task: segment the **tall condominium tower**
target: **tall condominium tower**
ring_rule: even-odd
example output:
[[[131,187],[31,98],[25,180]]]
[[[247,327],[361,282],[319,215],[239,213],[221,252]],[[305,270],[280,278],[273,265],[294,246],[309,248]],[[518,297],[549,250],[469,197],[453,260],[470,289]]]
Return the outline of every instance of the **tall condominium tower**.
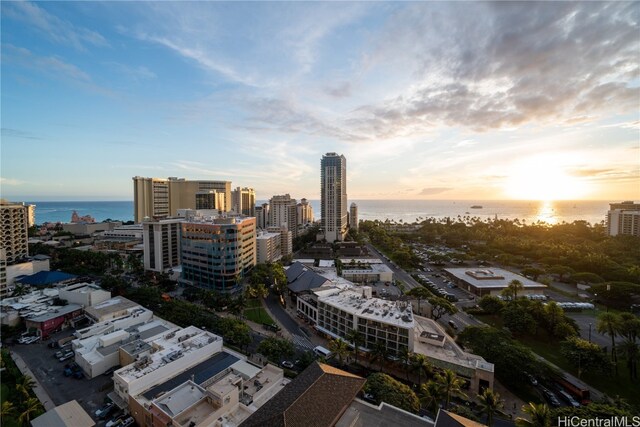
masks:
[[[610,236],[615,236],[620,234],[636,236],[640,237],[640,204],[637,204],[632,201],[627,201],[620,203],[610,203],[610,209],[607,213],[607,231]]]
[[[255,216],[255,206],[256,198],[254,189],[245,187],[245,188],[238,187],[232,191],[232,210],[239,214],[249,216]]]
[[[227,181],[189,180],[173,177],[165,178],[148,178],[137,176],[133,178],[134,188],[134,221],[139,224],[146,217],[155,218],[171,216],[177,216],[177,209],[196,209],[197,194],[213,190],[224,193],[224,209],[219,210],[231,211],[231,182]]]
[[[6,264],[10,265],[28,256],[28,232],[30,213],[29,205],[21,203],[6,202],[3,198],[0,202],[0,216],[1,220],[0,243],[0,248],[4,249],[4,256]]]
[[[346,159],[343,155],[339,155],[335,153],[328,153],[322,157],[321,164],[321,217],[322,227],[325,237],[328,242],[342,241],[347,233],[348,227],[347,195],[346,182]]]
[[[357,230],[358,228],[358,207],[356,203],[351,203],[350,208],[349,221],[349,225],[351,229]]]
[[[255,207],[255,216],[257,221],[256,226],[260,229],[266,229],[269,224],[269,211],[270,211],[268,202],[261,205]]]
[[[144,266],[145,270],[151,270],[161,272],[165,272],[174,267],[180,265],[180,233],[181,223],[185,220],[181,218],[170,218],[154,221],[143,221]]]
[[[292,233],[292,237],[296,238],[297,232],[297,222],[296,218],[297,214],[297,206],[296,199],[292,199],[288,193],[284,195],[278,195],[271,197],[269,205],[269,225],[273,227],[280,227],[285,226]]]

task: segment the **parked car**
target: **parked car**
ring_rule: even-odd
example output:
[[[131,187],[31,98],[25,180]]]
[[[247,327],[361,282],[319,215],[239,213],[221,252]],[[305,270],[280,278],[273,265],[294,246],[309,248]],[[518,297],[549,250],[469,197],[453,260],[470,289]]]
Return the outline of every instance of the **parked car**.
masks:
[[[115,404],[112,402],[107,403],[107,404],[95,411],[95,415],[100,419],[105,419],[114,409],[115,411]]]
[[[135,421],[133,417],[129,416],[128,417],[124,419],[122,423],[119,427],[129,427],[133,425]]]
[[[533,375],[529,374],[528,375],[529,380],[531,384],[531,385],[536,386],[538,385],[538,381],[537,380]]]
[[[557,407],[561,406],[561,404],[556,395],[552,392],[546,389],[543,392],[545,398],[552,406]]]
[[[65,352],[66,351],[57,351],[54,355],[54,357],[58,359],[64,356]]]
[[[68,360],[74,357],[74,353],[72,352],[68,352],[58,359],[61,362]]]
[[[289,369],[293,369],[294,368],[294,364],[292,362],[288,361],[284,361],[281,363],[282,367]]]
[[[125,417],[124,415],[120,415],[118,416],[117,416],[108,421],[105,425],[105,427],[120,427],[124,421]]]
[[[58,348],[59,348],[59,345],[57,341],[53,341],[53,342],[48,343],[48,347],[53,349]]]
[[[31,337],[26,340],[25,339],[25,344],[31,344],[36,342],[40,340],[41,338],[38,336],[35,336]]]
[[[459,329],[458,328],[458,327],[454,321],[453,320],[449,320],[448,323],[449,326],[455,330]]]

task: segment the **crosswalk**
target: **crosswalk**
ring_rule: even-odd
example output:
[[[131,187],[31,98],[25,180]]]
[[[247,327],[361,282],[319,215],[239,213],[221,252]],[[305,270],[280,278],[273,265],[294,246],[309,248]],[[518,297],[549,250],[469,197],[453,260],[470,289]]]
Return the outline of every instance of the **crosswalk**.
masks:
[[[309,350],[313,350],[314,346],[313,345],[307,338],[300,335],[294,334],[292,334],[291,337],[293,342],[295,346],[300,348]]]

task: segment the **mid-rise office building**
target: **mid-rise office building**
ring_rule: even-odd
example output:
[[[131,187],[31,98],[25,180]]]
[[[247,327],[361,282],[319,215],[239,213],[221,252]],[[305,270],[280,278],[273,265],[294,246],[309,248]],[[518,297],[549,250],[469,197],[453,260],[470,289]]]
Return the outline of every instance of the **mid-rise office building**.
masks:
[[[269,205],[269,226],[274,227],[286,227],[292,233],[292,237],[295,238],[297,234],[297,205],[296,200],[291,198],[289,194],[279,195],[271,197]]]
[[[182,281],[193,286],[224,292],[236,292],[240,290],[240,280],[246,276],[256,263],[256,230],[254,217],[231,216],[231,217],[198,217],[187,220],[181,224],[181,237]]]
[[[348,229],[347,191],[346,180],[346,158],[342,155],[335,153],[328,153],[322,157],[321,164],[321,215],[322,229],[326,240],[331,243],[344,240]]]
[[[28,238],[29,216],[29,206],[23,203],[16,203],[8,202],[3,199],[0,202],[0,214],[2,229],[0,236],[0,248],[5,249],[5,261],[9,265],[28,256]]]
[[[244,188],[238,187],[232,191],[232,210],[239,214],[247,216],[255,216],[255,201],[256,203],[255,189],[246,187]]]
[[[257,254],[257,263],[265,263],[277,261],[282,258],[281,242],[282,242],[281,234],[278,232],[260,232],[256,238]]]
[[[257,228],[262,229],[266,229],[269,225],[269,211],[270,211],[268,202],[261,205],[255,207],[255,215],[257,222]]]
[[[351,203],[350,208],[349,221],[349,225],[351,229],[358,230],[358,207],[356,203]]]
[[[143,221],[144,269],[160,272],[165,272],[181,264],[180,249],[180,224],[185,220],[182,218],[168,218],[152,221]]]
[[[163,178],[149,178],[137,176],[133,178],[134,188],[134,219],[136,223],[142,222],[145,217],[154,218],[176,216],[178,209],[196,209],[197,194],[213,190],[224,194],[224,211],[229,211],[231,207],[231,182],[227,181],[197,180],[187,180],[175,177]]]
[[[640,204],[637,204],[632,201],[627,201],[620,203],[610,203],[610,209],[607,213],[607,231],[610,236],[623,235],[628,235],[640,237]]]
[[[304,226],[308,224],[313,223],[314,217],[313,209],[311,205],[306,198],[302,198],[301,201],[297,205],[297,226]]]

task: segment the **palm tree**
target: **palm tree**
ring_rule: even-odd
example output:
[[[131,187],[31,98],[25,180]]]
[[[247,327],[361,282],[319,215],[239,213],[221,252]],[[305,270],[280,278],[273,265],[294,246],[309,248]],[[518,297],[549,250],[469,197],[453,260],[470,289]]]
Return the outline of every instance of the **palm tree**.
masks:
[[[354,354],[356,363],[357,363],[358,355],[358,347],[363,344],[364,340],[364,339],[363,335],[357,330],[355,329],[351,329],[347,332],[346,337],[347,341],[351,342],[353,346]]]
[[[411,359],[411,369],[413,372],[417,372],[418,376],[418,384],[421,384],[422,375],[428,375],[432,370],[432,366],[428,359],[425,355],[421,354],[414,354]]]
[[[377,361],[380,361],[380,370],[381,372],[384,363],[388,355],[388,350],[385,342],[381,340],[376,342],[374,347],[371,352],[371,362],[374,363]]]
[[[511,296],[514,301],[516,300],[518,296],[518,292],[522,291],[524,288],[523,283],[516,279],[513,279],[509,284],[506,289],[504,289],[503,293],[507,296]]]
[[[636,343],[628,339],[621,344],[620,349],[626,355],[627,365],[628,369],[629,367],[630,379],[633,380],[638,378],[638,370],[637,366],[640,359],[640,346]]]
[[[29,375],[25,375],[20,378],[16,384],[16,390],[23,395],[25,399],[29,399],[31,390],[36,384],[32,377],[28,376]]]
[[[409,373],[411,368],[411,364],[412,354],[410,350],[406,346],[402,346],[398,352],[398,355],[400,359],[401,365],[401,369],[406,371],[405,372],[407,377],[407,381],[409,381]]]
[[[606,312],[600,314],[597,319],[596,330],[601,333],[609,335],[611,338],[611,358],[614,363],[617,376],[617,357],[615,347],[615,339],[619,330],[621,326],[620,316],[614,313]]]
[[[550,427],[552,420],[551,411],[546,404],[537,404],[530,402],[529,404],[522,407],[523,412],[527,413],[530,419],[529,420],[519,417],[516,420],[516,427]]]
[[[42,406],[37,398],[30,398],[26,401],[23,412],[20,415],[18,420],[28,427],[30,425],[30,421],[31,415],[36,413],[42,410]]]
[[[340,365],[344,364],[343,363],[343,358],[347,356],[349,352],[349,348],[346,342],[340,338],[335,339],[330,341],[328,347],[331,352],[338,357]]]
[[[421,385],[418,393],[418,397],[421,403],[428,411],[435,413],[437,412],[438,404],[442,399],[443,395],[443,391],[441,385],[434,381],[429,381],[426,383]]]
[[[446,398],[445,405],[445,409],[448,409],[450,401],[452,395],[465,396],[465,395],[462,391],[462,387],[465,381],[458,377],[452,370],[446,369],[441,373],[436,375],[435,379],[442,387],[444,394]]]
[[[9,417],[14,415],[16,409],[13,403],[9,401],[6,401],[2,403],[2,404],[0,412],[0,419],[5,419],[5,417]]]
[[[493,415],[505,406],[498,393],[494,393],[492,389],[486,388],[481,395],[478,395],[482,412],[487,415],[487,425],[491,427],[493,419]]]

